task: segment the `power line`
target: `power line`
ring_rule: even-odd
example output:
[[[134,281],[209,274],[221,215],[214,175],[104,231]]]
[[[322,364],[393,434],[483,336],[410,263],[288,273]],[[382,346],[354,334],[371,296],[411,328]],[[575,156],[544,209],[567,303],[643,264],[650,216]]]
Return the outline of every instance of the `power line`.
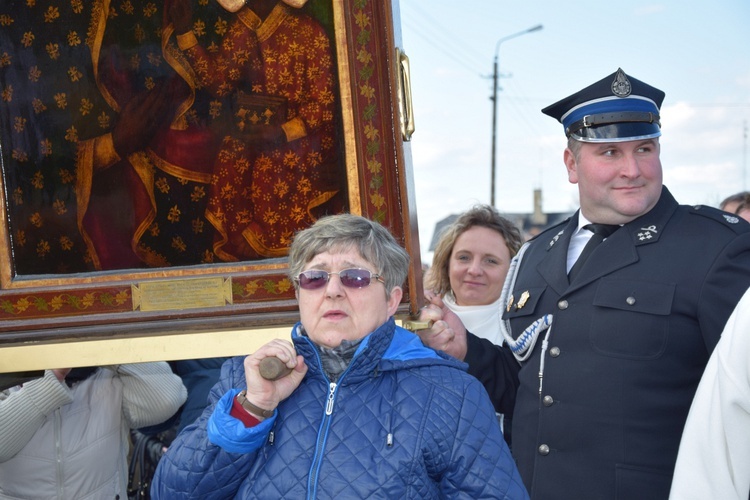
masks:
[[[454,61],[475,75],[481,75],[481,71],[477,71],[476,67],[484,65],[478,64],[479,58],[467,51],[463,50],[454,43],[449,43],[459,38],[450,35],[450,31],[431,19],[429,23],[420,24],[419,20],[430,17],[421,12],[413,15],[406,13],[402,10],[401,15],[404,28],[403,32],[413,33],[425,41],[430,45],[438,49],[441,54]],[[435,35],[428,32],[436,27],[439,28],[440,32]]]
[[[458,56],[454,55],[447,51],[441,49],[441,53],[448,58],[459,64],[469,71],[473,74],[479,74],[479,72],[474,68],[466,64],[467,63]],[[428,43],[432,45],[438,45],[435,41],[428,36],[424,34],[416,28],[412,26],[410,28],[410,32],[416,35],[424,40]],[[403,23],[408,26],[408,22]]]
[[[437,28],[437,33],[435,33],[438,40],[449,42],[448,46],[457,48],[471,59],[474,59],[474,63],[484,60],[482,56],[477,54],[475,50],[476,46],[468,45],[464,43],[464,38],[459,36],[445,36],[450,33],[450,29],[444,26],[427,12],[426,11],[415,6],[412,6],[418,11],[417,15],[411,20],[424,19],[428,21],[427,26]],[[484,64],[480,62],[479,66],[483,66]],[[411,3],[408,8],[412,8]]]

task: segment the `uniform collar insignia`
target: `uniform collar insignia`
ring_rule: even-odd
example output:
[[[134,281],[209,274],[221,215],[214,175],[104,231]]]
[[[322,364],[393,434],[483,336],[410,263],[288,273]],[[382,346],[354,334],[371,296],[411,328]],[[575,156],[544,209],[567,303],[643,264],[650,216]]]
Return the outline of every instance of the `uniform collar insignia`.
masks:
[[[565,230],[561,230],[555,235],[549,243],[548,249],[552,247],[559,239],[563,234]]]
[[[522,309],[526,304],[529,298],[530,298],[530,294],[528,290],[522,293],[516,305],[516,310]]]
[[[644,242],[652,239],[658,235],[658,231],[656,225],[651,225],[649,226],[640,228],[636,235],[639,241]]]

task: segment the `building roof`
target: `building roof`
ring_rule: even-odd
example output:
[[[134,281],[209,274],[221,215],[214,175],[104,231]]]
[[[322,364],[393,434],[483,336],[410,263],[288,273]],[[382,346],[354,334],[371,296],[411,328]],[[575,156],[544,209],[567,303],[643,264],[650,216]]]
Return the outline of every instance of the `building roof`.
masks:
[[[514,222],[521,232],[525,240],[529,239],[545,229],[562,221],[571,216],[574,212],[554,212],[544,214],[545,222],[539,223],[534,221],[534,214],[528,213],[503,213],[502,216]],[[443,231],[458,218],[460,214],[451,214],[437,222],[429,246],[428,251],[433,252],[438,242]]]

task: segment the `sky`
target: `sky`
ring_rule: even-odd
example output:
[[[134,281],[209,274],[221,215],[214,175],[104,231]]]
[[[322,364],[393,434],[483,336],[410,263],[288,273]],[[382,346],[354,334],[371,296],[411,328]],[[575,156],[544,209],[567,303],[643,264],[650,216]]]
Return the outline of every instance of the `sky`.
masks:
[[[577,186],[568,183],[562,158],[566,141],[561,124],[541,113],[541,109],[621,69],[667,93],[661,109],[662,122],[661,155],[665,184],[680,203],[717,205],[724,197],[750,187],[748,136],[750,113],[750,1],[726,0],[707,2],[676,0],[584,3],[543,0],[524,2],[501,0],[399,0],[402,47],[410,62],[415,131],[410,142],[422,259],[430,263],[432,255],[428,248],[437,222],[451,214],[460,213],[477,203],[490,203],[493,63],[498,46],[499,87],[497,105],[496,208],[505,213],[532,212],[534,189],[542,189],[542,207],[545,212],[571,212],[578,207]],[[541,23],[542,30],[511,37]]]

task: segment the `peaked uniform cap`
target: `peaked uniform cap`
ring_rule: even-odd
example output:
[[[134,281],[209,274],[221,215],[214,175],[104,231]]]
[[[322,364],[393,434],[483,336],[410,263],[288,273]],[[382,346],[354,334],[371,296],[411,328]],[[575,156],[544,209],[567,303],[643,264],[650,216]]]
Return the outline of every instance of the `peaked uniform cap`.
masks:
[[[624,73],[623,69],[618,69],[615,73],[543,109],[542,112],[558,120],[564,127],[566,136],[584,142],[621,142],[659,137],[661,134],[659,110],[665,96],[664,92]]]

